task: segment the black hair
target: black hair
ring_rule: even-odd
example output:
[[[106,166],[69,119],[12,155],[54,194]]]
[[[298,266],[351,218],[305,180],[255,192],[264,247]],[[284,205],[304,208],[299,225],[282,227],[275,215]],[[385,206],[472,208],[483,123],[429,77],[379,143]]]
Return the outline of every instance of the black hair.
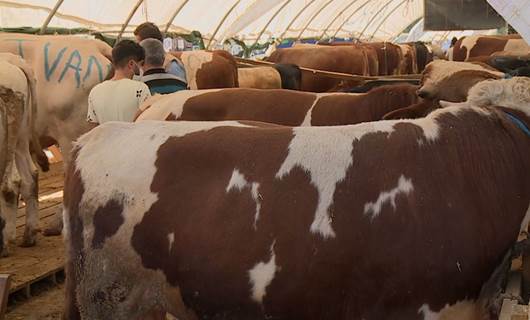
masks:
[[[143,48],[138,44],[133,41],[129,40],[122,40],[113,48],[112,53],[113,65],[119,68],[124,66],[132,59],[136,61],[141,61],[145,59],[145,52]]]
[[[134,31],[134,35],[140,37],[140,40],[150,39],[151,38],[156,39],[162,42],[163,42],[163,36],[160,30],[154,23],[150,22],[145,22],[138,26]]]

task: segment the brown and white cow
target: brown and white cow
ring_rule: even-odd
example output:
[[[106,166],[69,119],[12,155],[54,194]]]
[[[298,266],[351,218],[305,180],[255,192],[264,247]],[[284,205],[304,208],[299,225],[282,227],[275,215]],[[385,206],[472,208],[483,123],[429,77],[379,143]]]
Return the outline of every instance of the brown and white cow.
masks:
[[[1,155],[0,166],[0,256],[8,256],[10,244],[14,243],[16,239],[16,225],[19,193],[23,197],[26,204],[26,221],[22,246],[35,246],[38,223],[38,171],[33,161],[30,151],[30,143],[39,148],[39,143],[34,132],[34,120],[36,114],[35,101],[35,79],[31,67],[18,56],[4,53],[0,55],[0,106],[2,117],[0,126],[2,134],[0,150]]]
[[[307,45],[290,48],[280,49],[275,50],[267,60],[273,62],[287,64],[294,64],[303,67],[320,70],[344,73],[358,75],[369,75],[370,72],[367,51],[351,46],[326,46]],[[319,92],[336,91],[344,81],[337,79],[315,75],[308,72],[303,72],[302,77],[301,91]],[[352,86],[359,83],[347,81],[345,86]]]
[[[442,107],[458,105],[464,107],[476,106],[480,107],[497,106],[513,109],[517,108],[519,106],[530,108],[530,78],[526,77],[514,77],[509,79],[489,80],[483,81],[478,83],[469,90],[469,93],[466,101],[458,104],[444,101],[439,101]]]
[[[202,89],[225,88],[238,87],[238,79],[237,64],[234,58],[231,54],[224,50],[204,51],[195,51],[171,52],[171,54],[180,59],[184,66],[186,73],[187,81],[189,88],[193,90]]]
[[[156,96],[147,101],[141,108],[145,111],[138,116],[137,121],[146,120],[177,120],[206,121],[241,120],[257,121],[289,126],[320,126],[343,125],[380,120],[389,112],[415,104],[421,100],[416,94],[417,86],[409,85],[392,85],[377,88],[363,94],[331,93],[311,93],[286,90],[230,89],[200,91],[183,91],[163,96]]]
[[[499,79],[505,77],[505,74],[485,64],[479,63],[462,62],[439,60],[435,60],[428,65],[423,73],[422,79],[418,93],[420,97],[427,99],[440,100],[444,100],[452,102],[463,102],[467,98],[469,89],[479,82],[490,79]]]
[[[489,56],[496,52],[517,52],[530,50],[530,46],[519,35],[499,36],[492,36],[476,35],[474,36],[469,36],[463,37],[456,42],[453,48],[450,60],[459,61],[466,61],[474,57]]]
[[[143,122],[134,124],[114,123],[102,125],[80,139],[67,174],[65,196],[68,255],[65,319],[138,319],[152,309],[163,309],[180,319],[439,319],[496,319],[499,280],[510,265],[510,251],[530,217],[530,138],[505,110],[529,126],[530,108],[517,106],[509,109],[451,107],[438,110],[421,120],[383,121],[336,127],[270,127],[232,122]]]

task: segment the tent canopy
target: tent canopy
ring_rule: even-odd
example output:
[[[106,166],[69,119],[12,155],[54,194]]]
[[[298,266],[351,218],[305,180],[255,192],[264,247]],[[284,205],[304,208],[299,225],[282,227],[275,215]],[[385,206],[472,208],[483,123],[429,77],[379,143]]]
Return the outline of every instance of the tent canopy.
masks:
[[[326,38],[333,37],[387,40],[395,38],[423,16],[423,0],[164,0],[38,0],[9,0],[0,2],[0,25],[5,28],[16,27],[34,27],[85,28],[106,34],[117,36],[130,36],[136,26],[146,21],[154,22],[164,31],[188,33],[195,29],[202,33],[207,47],[212,47],[234,37],[247,43],[264,42],[274,39],[293,38]]]

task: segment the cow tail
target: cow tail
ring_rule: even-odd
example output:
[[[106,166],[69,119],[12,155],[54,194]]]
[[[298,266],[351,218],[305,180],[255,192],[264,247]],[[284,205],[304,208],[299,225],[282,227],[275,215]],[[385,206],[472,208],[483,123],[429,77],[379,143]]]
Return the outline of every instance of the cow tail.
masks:
[[[26,103],[25,109],[29,111],[29,125],[31,137],[30,140],[30,152],[34,157],[35,162],[37,163],[43,172],[49,171],[49,162],[48,158],[44,152],[35,128],[35,123],[37,115],[37,105],[36,82],[34,74],[31,68],[27,64],[21,57],[15,64],[22,70],[26,77],[29,90],[29,94]]]
[[[364,64],[363,72],[365,76],[370,76],[370,63],[367,51],[363,49],[362,49]]]

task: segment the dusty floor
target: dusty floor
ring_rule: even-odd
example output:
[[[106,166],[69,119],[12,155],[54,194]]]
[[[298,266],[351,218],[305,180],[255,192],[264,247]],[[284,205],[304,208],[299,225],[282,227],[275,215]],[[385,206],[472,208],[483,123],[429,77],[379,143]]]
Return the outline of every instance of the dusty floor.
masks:
[[[41,293],[34,293],[34,296],[28,300],[22,300],[13,304],[11,304],[6,315],[5,320],[57,320],[61,319],[64,300],[64,284],[61,284],[56,287],[43,289]]]

